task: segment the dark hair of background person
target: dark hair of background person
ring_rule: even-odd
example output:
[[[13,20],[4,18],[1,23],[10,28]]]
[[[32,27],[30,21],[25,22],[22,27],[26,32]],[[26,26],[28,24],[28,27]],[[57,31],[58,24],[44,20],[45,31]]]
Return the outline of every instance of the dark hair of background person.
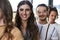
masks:
[[[57,19],[58,17],[58,12],[56,7],[50,7],[49,14],[50,17],[50,13],[53,11],[55,11],[57,15]]]
[[[22,1],[18,4],[17,9],[17,13],[15,19],[16,25],[20,30],[22,32],[21,28],[22,29],[21,25],[22,25],[21,19],[19,15],[19,7],[25,4],[29,5],[31,10],[31,14],[29,18],[28,17],[27,28],[26,29],[28,37],[27,35],[27,37],[31,38],[33,40],[38,40],[37,35],[38,34],[39,34],[38,28],[35,24],[35,19],[33,11],[33,7],[31,3],[28,1]],[[29,30],[29,34],[28,32]]]
[[[11,31],[13,27],[12,18],[13,17],[13,13],[12,8],[9,1],[7,0],[0,0],[0,9],[2,10],[3,14],[3,20],[6,25],[6,27],[4,31],[4,34],[0,39],[1,40],[2,38],[5,34],[5,33],[9,33],[7,34],[8,36],[8,40],[11,38],[12,40],[12,36]]]
[[[47,12],[48,11],[48,7],[44,4],[39,4],[37,7],[37,8],[41,6],[47,7],[46,8]]]

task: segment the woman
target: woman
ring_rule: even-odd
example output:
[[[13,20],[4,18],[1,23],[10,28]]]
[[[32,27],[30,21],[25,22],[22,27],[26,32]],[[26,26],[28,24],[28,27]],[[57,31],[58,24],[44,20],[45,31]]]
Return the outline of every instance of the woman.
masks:
[[[38,28],[35,23],[35,19],[33,11],[33,7],[31,3],[28,1],[22,1],[18,4],[17,9],[17,13],[15,19],[16,26],[19,28],[23,35],[24,39],[25,40],[39,40],[39,33]]]
[[[60,30],[59,32],[60,28],[60,25],[54,21],[58,18],[58,12],[56,7],[52,7],[51,9],[50,7],[49,14],[48,23],[55,27],[58,33],[58,37],[59,35],[58,39],[60,40],[59,37],[60,39]],[[56,34],[56,36],[57,36],[57,35]]]
[[[57,7],[52,7],[54,8],[50,8],[49,13],[49,19],[48,17],[49,21],[48,22],[52,24],[57,23],[55,21],[57,17],[58,19],[58,12],[56,8]]]
[[[17,29],[14,25],[13,27],[12,18],[13,14],[11,6],[8,0],[0,0],[0,40],[23,40],[23,37],[21,33],[18,28]]]

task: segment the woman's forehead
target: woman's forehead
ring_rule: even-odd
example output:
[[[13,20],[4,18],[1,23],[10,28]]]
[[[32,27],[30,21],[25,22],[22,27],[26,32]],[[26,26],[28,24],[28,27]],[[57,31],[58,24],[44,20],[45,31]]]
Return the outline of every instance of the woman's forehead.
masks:
[[[26,4],[25,5],[21,5],[19,8],[19,9],[21,8],[25,9],[23,8],[27,9],[25,8],[30,8],[30,6]]]

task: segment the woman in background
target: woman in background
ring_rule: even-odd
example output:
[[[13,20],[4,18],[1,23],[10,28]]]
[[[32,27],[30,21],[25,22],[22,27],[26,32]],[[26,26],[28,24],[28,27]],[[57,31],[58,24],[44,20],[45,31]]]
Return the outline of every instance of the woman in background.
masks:
[[[23,35],[24,39],[25,40],[39,40],[40,36],[39,38],[39,33],[37,25],[35,23],[35,19],[33,11],[33,7],[31,3],[28,1],[22,1],[18,4],[17,9],[17,13],[15,19],[16,26],[19,28]]]
[[[55,21],[57,17],[58,19],[58,12],[56,8],[57,7],[52,7],[54,8],[50,8],[49,12],[49,16],[48,20],[49,18],[48,23],[55,24],[56,22]]]
[[[58,33],[59,34],[55,36],[58,36],[57,38],[59,39],[57,40],[60,40],[59,38],[60,38],[60,30],[59,32],[60,28],[60,24],[56,23],[56,21],[55,21],[58,17],[58,11],[56,7],[50,7],[48,19],[48,23],[55,27],[55,28]]]
[[[23,40],[23,37],[21,33],[18,28],[17,29],[14,25],[13,27],[12,18],[13,14],[11,6],[8,0],[0,0],[0,40]]]

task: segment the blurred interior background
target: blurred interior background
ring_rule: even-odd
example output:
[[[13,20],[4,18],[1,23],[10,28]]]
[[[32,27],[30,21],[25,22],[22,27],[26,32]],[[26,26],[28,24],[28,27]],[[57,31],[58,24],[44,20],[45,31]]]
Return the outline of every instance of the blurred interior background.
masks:
[[[36,18],[37,18],[36,13],[36,9],[37,5],[43,3],[47,5],[48,7],[49,5],[53,7],[53,6],[57,8],[59,16],[58,15],[58,19],[56,19],[56,21],[59,25],[60,23],[60,0],[28,0],[29,1],[31,2],[33,6],[33,10]],[[15,16],[17,8],[18,3],[23,0],[9,0],[11,4],[13,11],[13,22],[15,17]],[[27,0],[26,0],[26,1],[27,1]]]

